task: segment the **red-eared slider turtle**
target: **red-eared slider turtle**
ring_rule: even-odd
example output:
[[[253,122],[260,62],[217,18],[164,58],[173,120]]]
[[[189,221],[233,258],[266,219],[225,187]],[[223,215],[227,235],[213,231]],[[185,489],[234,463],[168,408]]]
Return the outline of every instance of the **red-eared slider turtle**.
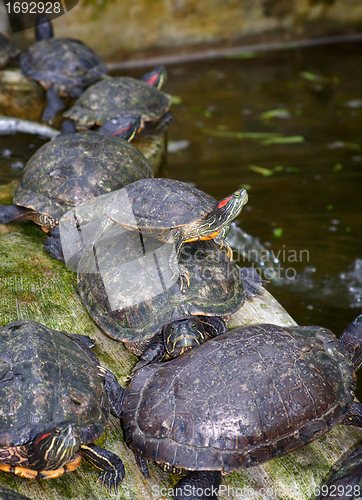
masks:
[[[0,68],[4,67],[5,66],[9,63],[16,60],[18,57],[20,53],[20,49],[19,49],[12,44],[5,36],[0,33]]]
[[[33,321],[17,321],[0,329],[0,364],[1,370],[0,393],[0,470],[26,478],[52,478],[77,468],[84,457],[102,471],[101,478],[105,486],[115,489],[124,477],[124,467],[119,457],[93,444],[105,432],[110,412],[119,417],[122,407],[123,393],[114,376],[107,370],[100,367],[98,357],[91,351],[92,341],[86,337],[53,330]]]
[[[193,472],[178,483],[179,499],[187,499],[191,486],[219,485],[222,471],[227,472],[249,467],[286,454],[322,436],[340,422],[362,426],[362,405],[354,403],[355,373],[362,363],[362,323],[348,326],[339,342],[330,330],[318,326],[286,327],[269,324],[262,324],[240,327],[214,338],[178,357],[167,362],[149,365],[141,368],[132,379],[125,401],[123,419],[126,441],[133,451],[145,459],[159,462],[167,470],[185,469]]]
[[[2,486],[0,486],[0,500],[30,500],[29,497],[23,495],[8,489]]]
[[[81,259],[78,268],[78,289],[83,302],[90,315],[109,337],[115,340],[125,342],[125,346],[141,358],[143,363],[156,361],[167,355],[173,357],[204,341],[206,336],[214,336],[226,331],[225,325],[231,314],[243,306],[246,297],[250,299],[260,291],[261,279],[253,268],[239,268],[234,261],[230,262],[224,249],[220,249],[209,241],[199,241],[188,244],[181,256],[181,263],[190,274],[190,287],[182,287],[180,280],[171,280],[168,268],[168,257],[162,243],[150,238],[143,238],[142,245],[147,251],[144,259],[140,259],[140,241],[138,233],[126,231],[110,239],[110,235],[115,229],[110,226],[104,238],[104,244],[96,244],[95,251],[87,254]]]
[[[20,55],[20,66],[25,75],[39,82],[47,91],[47,106],[43,115],[43,121],[47,122],[52,121],[57,112],[64,108],[64,104],[60,96],[79,97],[85,88],[94,82],[102,75],[107,72],[107,68],[100,56],[80,41],[74,39],[54,38],[50,22],[45,15],[41,15],[37,21],[36,32],[37,42]]]
[[[90,86],[77,100],[73,107],[65,112],[64,116],[75,121],[77,129],[82,130],[98,125],[102,125],[108,120],[124,113],[139,114],[141,118],[141,129],[147,123],[155,123],[167,120],[170,115],[168,114],[171,104],[171,97],[159,89],[164,80],[164,67],[158,67],[152,72],[147,74],[140,80],[130,77],[105,77],[100,81]]]
[[[330,476],[325,484],[320,487],[320,494],[317,500],[333,500],[337,499],[344,500],[359,500],[362,495],[362,444],[348,456],[334,473]]]
[[[48,240],[46,249],[54,258],[62,258],[58,230],[53,230],[57,226],[59,220],[71,207],[122,187],[128,183],[153,174],[151,166],[139,150],[121,137],[131,139],[138,128],[139,116],[125,115],[118,120],[112,121],[110,129],[118,130],[118,136],[114,137],[94,131],[62,135],[43,145],[28,161],[14,196],[14,205],[0,207],[0,223],[14,222],[31,219],[46,231],[52,230],[52,237]]]
[[[232,251],[225,239],[230,227],[230,223],[238,216],[248,199],[247,190],[240,189],[218,202],[210,195],[183,182],[171,179],[159,178],[156,179],[142,179],[131,184],[114,194],[105,206],[105,213],[116,222],[129,229],[141,232],[144,236],[149,235],[161,241],[175,245],[176,260],[174,254],[170,255],[169,265],[174,274],[184,276],[188,281],[188,277],[182,266],[177,266],[184,243],[199,240],[212,239],[221,246],[225,246],[231,259]]]

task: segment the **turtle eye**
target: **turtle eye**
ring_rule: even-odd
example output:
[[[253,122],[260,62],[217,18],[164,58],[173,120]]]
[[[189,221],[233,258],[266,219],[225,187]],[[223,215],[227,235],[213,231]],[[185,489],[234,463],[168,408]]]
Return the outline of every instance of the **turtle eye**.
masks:
[[[61,432],[60,429],[55,428],[53,431],[53,434],[58,435],[60,435]]]
[[[197,324],[195,323],[193,323],[192,326],[193,329],[197,329]]]
[[[236,198],[240,197],[240,192],[238,191],[234,193],[234,197],[236,197]]]
[[[176,327],[172,326],[171,325],[170,330],[173,334],[175,332],[175,328]]]

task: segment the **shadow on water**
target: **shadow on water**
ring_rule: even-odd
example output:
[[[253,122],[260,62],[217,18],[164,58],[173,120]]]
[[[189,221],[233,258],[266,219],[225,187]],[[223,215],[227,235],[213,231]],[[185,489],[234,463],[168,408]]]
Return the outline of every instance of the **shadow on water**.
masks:
[[[362,283],[362,204],[361,200],[362,174],[362,119],[361,44],[344,44],[298,50],[287,50],[264,54],[245,54],[241,57],[169,66],[165,90],[174,97],[174,121],[169,130],[170,151],[167,168],[160,174],[192,183],[219,199],[243,185],[249,192],[249,201],[238,219],[230,237],[235,248],[245,243],[244,231],[252,236],[244,252],[263,270],[271,264],[278,276],[269,283],[268,288],[299,324],[319,324],[330,328],[338,334],[361,311]],[[0,138],[1,184],[21,175],[21,169],[13,163],[26,161],[41,143],[37,138],[18,140],[19,134],[15,138]],[[260,255],[255,260],[249,251],[257,247]],[[126,74],[138,77],[143,71],[134,69]],[[238,261],[242,266],[245,258],[241,253]]]

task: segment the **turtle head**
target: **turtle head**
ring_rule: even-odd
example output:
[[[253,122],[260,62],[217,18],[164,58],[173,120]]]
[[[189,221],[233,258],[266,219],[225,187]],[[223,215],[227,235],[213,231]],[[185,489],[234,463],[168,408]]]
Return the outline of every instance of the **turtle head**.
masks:
[[[246,189],[243,188],[236,191],[231,195],[219,201],[214,211],[214,214],[218,223],[223,226],[230,224],[239,214],[244,206],[248,200],[248,195]]]
[[[113,118],[108,121],[98,129],[98,132],[105,135],[110,135],[114,137],[119,137],[129,142],[134,138],[140,128],[141,122],[141,116],[133,114],[125,114],[115,118]]]
[[[344,330],[339,340],[346,350],[353,363],[355,371],[356,371],[361,367],[362,363],[362,313]]]
[[[44,14],[40,14],[37,18],[36,21],[35,32],[37,41],[45,40],[49,39],[53,37],[53,29],[50,21],[48,17]]]
[[[152,71],[147,73],[142,76],[141,76],[140,80],[143,81],[149,85],[154,87],[160,90],[166,79],[167,75],[166,70],[164,66],[160,65],[160,66],[155,67]]]
[[[197,317],[192,316],[187,318],[173,321],[166,325],[163,329],[164,343],[167,353],[170,357],[174,358],[186,351],[204,342],[207,337],[203,324]]]
[[[29,454],[29,461],[36,470],[55,470],[61,467],[68,462],[78,450],[80,443],[80,437],[73,424],[68,422],[64,422],[48,428],[36,435],[31,446],[31,450]]]

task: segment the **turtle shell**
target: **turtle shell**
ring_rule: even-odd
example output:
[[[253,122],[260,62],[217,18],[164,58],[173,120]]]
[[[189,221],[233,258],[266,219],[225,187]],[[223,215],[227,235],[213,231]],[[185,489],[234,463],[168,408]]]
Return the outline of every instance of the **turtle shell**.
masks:
[[[47,89],[53,87],[56,93],[60,95],[69,96],[75,98],[79,96],[79,88],[83,88],[94,82],[103,74],[107,72],[107,68],[100,56],[79,40],[62,38],[50,38],[50,39],[39,41],[29,47],[29,49],[21,54],[20,59],[20,66],[25,75],[39,82]]]
[[[8,62],[16,58],[20,53],[20,49],[16,48],[7,38],[0,33],[0,68],[6,66]]]
[[[207,342],[166,363],[149,365],[140,369],[131,381],[124,409],[124,424],[126,440],[131,449],[144,458],[191,470],[213,470],[230,471],[249,467],[286,454],[326,433],[334,426],[342,421],[354,398],[355,378],[353,368],[345,350],[330,330],[316,326],[298,327],[285,327],[268,324],[262,324],[237,328]]]
[[[90,252],[81,259],[78,268],[78,288],[84,304],[93,319],[107,335],[116,340],[126,342],[138,342],[152,337],[166,324],[173,320],[192,315],[220,316],[226,317],[242,306],[245,300],[245,291],[243,281],[239,275],[239,269],[235,262],[230,262],[225,249],[220,249],[211,241],[199,241],[187,244],[183,248],[180,261],[190,272],[190,286],[181,288],[179,279],[173,277],[168,264],[169,254],[174,245],[164,244],[152,238],[143,238],[142,245],[146,252],[146,258],[140,259],[142,255],[139,233],[124,230],[111,238],[112,232],[121,226],[115,224],[112,229],[111,225],[104,236],[104,244],[99,243],[95,244],[95,252]]]
[[[105,207],[105,211],[110,218],[130,229],[136,230],[141,228],[144,233],[148,230],[153,236],[166,240],[170,229],[191,223],[200,219],[208,214],[217,205],[217,201],[210,195],[183,182],[171,179],[161,178],[154,179],[142,179],[126,186],[125,190],[115,193]],[[166,232],[163,238],[162,232]]]
[[[74,120],[78,129],[83,130],[91,127],[94,125],[102,125],[110,119],[115,118],[124,113],[137,114],[141,115],[142,124],[145,122],[157,122],[169,109],[171,105],[171,99],[169,95],[155,88],[140,80],[129,77],[105,77],[105,78],[89,87],[77,100],[73,107],[66,111],[63,115]]]
[[[76,426],[82,443],[88,443],[99,438],[103,433],[109,414],[109,404],[103,380],[98,374],[97,366],[99,361],[95,354],[85,346],[81,348],[69,334],[51,329],[32,321],[17,321],[0,329],[0,370],[1,374],[0,395],[0,447],[11,447],[32,442],[36,434],[43,431],[51,423],[57,424],[67,421],[73,422]]]
[[[146,159],[136,147],[121,138],[115,138],[90,131],[59,136],[44,145],[31,157],[26,166],[14,197],[14,204],[26,207],[57,220],[73,206],[118,189],[129,183],[141,178],[153,175],[152,168]]]

